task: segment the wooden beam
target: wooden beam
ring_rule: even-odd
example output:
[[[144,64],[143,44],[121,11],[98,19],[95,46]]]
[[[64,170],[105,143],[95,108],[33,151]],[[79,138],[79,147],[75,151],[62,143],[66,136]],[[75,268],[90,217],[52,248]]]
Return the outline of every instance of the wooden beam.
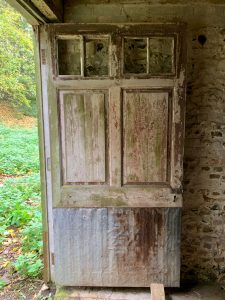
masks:
[[[30,7],[26,5],[27,4],[23,1],[7,0],[8,3],[20,13],[26,19],[28,23],[35,26],[41,24],[46,23],[45,20],[41,18],[45,16],[39,16],[39,14],[36,10],[35,12],[35,7]]]
[[[165,298],[164,285],[162,284],[152,283],[150,287],[151,291],[151,300],[165,300]]]
[[[54,0],[56,1],[50,0],[7,0],[9,4],[13,7],[24,16],[25,19],[32,25],[36,25],[48,23],[58,22],[62,22],[63,20],[63,9],[62,0]]]
[[[63,9],[62,0],[31,0],[31,1],[36,8],[51,22],[62,22],[63,20]]]

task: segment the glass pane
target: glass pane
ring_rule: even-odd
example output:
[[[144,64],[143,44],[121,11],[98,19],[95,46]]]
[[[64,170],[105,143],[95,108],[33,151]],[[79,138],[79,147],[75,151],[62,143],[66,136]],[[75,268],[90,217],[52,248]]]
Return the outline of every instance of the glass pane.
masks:
[[[107,39],[86,39],[85,44],[85,76],[101,76],[108,75],[109,63],[109,55],[108,50],[109,48]]]
[[[124,72],[127,73],[135,73],[133,74],[147,73],[147,39],[135,39],[127,38],[125,39],[124,40]]]
[[[172,73],[173,71],[173,59],[174,39],[172,38],[155,38],[155,37],[149,39],[149,73],[151,74]]]
[[[58,40],[58,57],[59,75],[80,75],[81,73],[81,58],[80,40],[76,39],[70,40],[66,40],[60,39],[62,40]]]

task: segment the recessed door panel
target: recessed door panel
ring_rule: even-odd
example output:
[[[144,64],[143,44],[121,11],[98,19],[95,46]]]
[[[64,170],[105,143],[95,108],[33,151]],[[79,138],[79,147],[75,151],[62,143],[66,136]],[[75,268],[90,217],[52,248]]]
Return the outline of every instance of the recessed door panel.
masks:
[[[94,286],[99,287],[103,286],[114,287],[149,287],[151,282],[157,282],[162,283],[166,286],[179,286],[179,273],[180,261],[179,256],[180,248],[180,218],[181,210],[178,208],[129,208],[124,209],[116,208],[102,208],[94,209],[82,208],[60,209],[54,209],[55,239],[55,245],[56,253],[55,257],[56,271],[56,281],[58,285],[73,286]]]
[[[152,91],[130,90],[124,91],[123,108],[123,175],[123,184],[139,184],[166,183],[168,180],[168,156],[169,126],[169,97],[168,92],[159,91],[157,92]]]
[[[64,184],[73,183],[104,183],[106,180],[106,147],[105,124],[106,120],[105,103],[105,94],[98,92],[89,93],[85,92],[60,92],[61,100],[61,132],[62,154],[62,161]]]

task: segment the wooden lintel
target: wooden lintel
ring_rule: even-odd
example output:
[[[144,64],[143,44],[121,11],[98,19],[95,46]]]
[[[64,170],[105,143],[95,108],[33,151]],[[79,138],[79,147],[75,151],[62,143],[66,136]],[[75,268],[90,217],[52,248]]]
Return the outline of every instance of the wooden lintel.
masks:
[[[58,22],[62,22],[63,18],[63,8],[62,1],[60,0],[57,1],[49,0],[7,0],[9,4],[15,8],[18,12],[20,12],[31,25],[37,25],[47,23]]]
[[[50,21],[48,22],[63,22],[63,9],[62,0],[32,0],[28,2],[32,2],[35,7]]]
[[[165,296],[164,285],[162,284],[152,283],[150,287],[151,291],[151,300],[165,300]]]

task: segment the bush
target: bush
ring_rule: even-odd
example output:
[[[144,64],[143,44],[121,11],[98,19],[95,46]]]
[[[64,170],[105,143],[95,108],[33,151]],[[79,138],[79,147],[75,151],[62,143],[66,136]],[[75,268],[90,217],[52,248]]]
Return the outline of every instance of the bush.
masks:
[[[35,102],[36,98],[35,75],[34,55],[32,35],[32,28],[26,22],[19,13],[9,6],[5,0],[0,0],[0,99],[15,104],[13,105],[31,107],[31,104]]]

